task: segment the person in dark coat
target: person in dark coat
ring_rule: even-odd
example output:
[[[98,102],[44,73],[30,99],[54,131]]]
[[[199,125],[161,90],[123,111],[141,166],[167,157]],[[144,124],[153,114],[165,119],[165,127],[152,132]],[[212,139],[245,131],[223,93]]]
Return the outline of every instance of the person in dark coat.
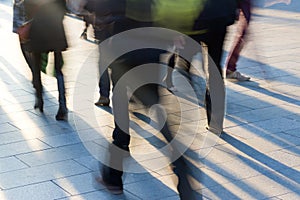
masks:
[[[41,54],[43,53],[54,52],[55,66],[55,75],[57,80],[59,96],[59,108],[56,116],[56,120],[67,120],[67,116],[68,110],[66,104],[65,90],[64,81],[64,77],[62,72],[63,62],[62,51],[65,51],[68,47],[64,28],[63,23],[64,15],[66,11],[66,6],[64,0],[49,0],[43,1],[29,0],[26,2],[26,11],[31,18],[33,18],[29,37],[31,44],[31,49],[35,56],[35,60],[33,69],[34,77],[33,81],[35,86],[36,92],[36,99],[35,108],[39,108],[42,113],[43,111],[42,86],[40,73],[41,67]]]

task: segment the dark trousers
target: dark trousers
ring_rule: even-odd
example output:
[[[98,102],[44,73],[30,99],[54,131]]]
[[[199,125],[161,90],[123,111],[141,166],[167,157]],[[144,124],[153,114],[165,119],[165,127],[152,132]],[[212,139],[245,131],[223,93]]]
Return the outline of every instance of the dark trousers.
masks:
[[[237,62],[239,58],[240,54],[241,51],[245,43],[246,32],[247,32],[251,16],[251,0],[244,0],[239,3],[239,10],[240,8],[239,14],[239,18],[237,26],[237,31],[233,45],[226,60],[226,65],[227,71],[233,72],[236,71]]]
[[[122,84],[118,86],[118,81],[124,76],[126,72],[130,72],[134,67],[149,63],[159,63],[160,54],[165,51],[154,49],[144,49],[142,50],[138,50],[125,54],[115,61],[111,66],[112,71],[113,93],[113,102],[115,122],[115,128],[113,132],[113,143],[110,147],[108,156],[109,162],[109,166],[104,166],[102,170],[102,176],[104,180],[110,184],[123,187],[123,183],[122,178],[123,172],[122,168],[123,160],[126,155],[124,152],[129,151],[128,147],[130,142],[129,125],[128,100],[126,88],[131,86]],[[185,158],[181,155],[176,161],[172,163],[174,167],[174,172],[178,177],[179,181],[178,185],[178,189],[181,199],[195,199],[193,191],[188,179],[188,167]],[[140,100],[145,106],[149,107],[155,104],[159,103],[158,84],[146,84],[134,91],[134,96]],[[167,122],[166,122],[160,132],[161,132],[169,144],[173,139],[173,137],[169,130]],[[174,154],[179,154],[177,147],[173,143],[172,147]],[[139,79],[139,74],[133,74],[134,79]],[[115,95],[118,95],[117,101],[114,100]],[[116,87],[121,87],[121,89],[116,91]],[[123,122],[119,122],[120,119]],[[135,80],[130,80],[134,82]]]
[[[226,24],[222,22],[211,22],[212,26],[206,27],[208,31],[207,33],[199,35],[191,35],[190,37],[192,38],[199,43],[202,42],[202,46],[206,46],[210,58],[207,60],[208,64],[208,70],[209,72],[210,73],[210,68],[216,66],[222,78],[223,78],[223,75],[221,63],[223,48],[223,43],[225,38],[226,32],[227,24]],[[207,87],[205,97],[205,101],[207,117],[208,125],[210,126],[211,119],[212,113],[212,109],[211,92],[208,84]],[[177,66],[184,71],[189,71],[191,66],[191,63],[186,60],[192,60],[192,58],[187,58],[185,59],[181,58],[177,58],[177,62],[178,62]],[[220,124],[219,127],[222,127],[222,124]],[[209,74],[209,78],[212,75],[210,74]]]
[[[64,109],[68,108],[66,106],[65,87],[64,82],[64,77],[62,71],[63,64],[63,60],[62,53],[60,52],[54,52],[54,60],[55,70],[55,74],[57,81],[58,90],[59,94],[59,106]],[[41,79],[41,53],[39,52],[34,52],[34,58],[33,77],[33,81],[34,87],[36,90],[36,94],[37,98],[42,98],[42,94],[43,90]]]
[[[101,97],[105,97],[109,98],[110,88],[110,76],[108,70],[109,69],[102,69],[101,62],[100,58],[101,59],[105,59],[101,57],[102,55],[100,51],[100,46],[99,48],[99,77],[99,84],[98,82],[99,88],[99,92]]]

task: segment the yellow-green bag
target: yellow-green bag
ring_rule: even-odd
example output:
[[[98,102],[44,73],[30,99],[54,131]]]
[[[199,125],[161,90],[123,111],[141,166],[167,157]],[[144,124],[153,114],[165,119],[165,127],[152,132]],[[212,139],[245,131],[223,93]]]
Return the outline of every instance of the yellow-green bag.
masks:
[[[204,7],[204,5],[207,0],[156,0],[153,9],[153,17],[156,25],[178,31],[187,34],[192,34],[195,32],[193,28],[195,21]]]

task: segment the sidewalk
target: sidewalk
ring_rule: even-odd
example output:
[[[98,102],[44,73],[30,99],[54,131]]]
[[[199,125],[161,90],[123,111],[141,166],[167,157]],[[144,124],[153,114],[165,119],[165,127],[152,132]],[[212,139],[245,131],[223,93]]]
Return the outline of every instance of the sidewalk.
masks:
[[[160,135],[155,135],[154,147],[150,139],[136,140],[130,145],[136,160],[131,166],[136,167],[125,175],[124,195],[118,196],[111,195],[101,186],[95,185],[93,176],[98,173],[97,159],[101,159],[106,139],[110,139],[114,124],[110,109],[93,108],[97,121],[90,119],[90,113],[83,112],[79,115],[74,109],[77,104],[73,98],[76,91],[85,86],[83,81],[79,80],[77,76],[82,67],[95,67],[97,63],[97,45],[78,39],[85,24],[70,17],[65,18],[67,36],[70,48],[64,54],[65,63],[64,72],[66,78],[67,98],[70,113],[68,122],[56,122],[55,117],[58,108],[56,78],[46,75],[42,76],[45,90],[44,97],[44,115],[33,109],[34,99],[34,91],[31,84],[31,75],[19,48],[17,35],[12,33],[12,8],[7,1],[0,1],[0,142],[0,200],[52,200],[110,199],[147,200],[160,199],[175,200],[179,199],[176,188],[176,177],[168,167],[158,170],[150,167],[155,163],[166,162],[164,154],[145,159],[138,152],[152,152],[162,144]],[[293,3],[289,6],[277,5],[267,9],[255,8],[249,38],[237,67],[240,71],[252,77],[250,82],[237,83],[226,81],[227,106],[224,132],[218,140],[216,145],[201,163],[190,158],[193,167],[195,187],[203,195],[203,199],[244,199],[295,200],[300,198],[300,55],[300,14],[296,11],[300,3]],[[195,119],[193,107],[187,103],[185,109],[186,117],[182,119],[179,111],[171,111],[172,129],[179,130],[178,120],[188,130],[201,132],[191,145],[191,149],[195,152],[200,148],[198,144],[203,142],[204,122],[204,110],[200,110],[202,117]],[[140,107],[134,107],[133,117],[137,122],[132,124],[134,136],[155,134],[154,129],[141,120],[140,116],[144,114]],[[177,103],[167,91],[163,97],[167,110]],[[233,38],[235,26],[231,26],[224,48],[226,54]],[[91,106],[97,98],[97,82],[94,83],[95,96],[90,102]],[[105,138],[96,135],[97,131],[102,131]],[[84,111],[87,107],[83,106],[77,110]],[[199,131],[195,126],[200,124]],[[143,173],[132,173],[136,170]]]

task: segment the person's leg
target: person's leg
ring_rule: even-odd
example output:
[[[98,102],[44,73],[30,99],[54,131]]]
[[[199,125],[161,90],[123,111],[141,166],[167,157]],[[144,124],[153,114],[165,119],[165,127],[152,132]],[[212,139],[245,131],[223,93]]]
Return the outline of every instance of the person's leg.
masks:
[[[117,83],[122,76],[128,71],[131,66],[131,57],[127,55],[123,55],[118,59],[111,64],[112,71],[111,76],[113,87],[112,94],[112,103],[114,110],[114,115],[115,127],[112,135],[113,139],[112,143],[109,146],[107,154],[107,161],[100,170],[102,177],[98,177],[96,180],[105,186],[108,190],[114,194],[121,194],[123,191],[123,183],[122,179],[123,171],[123,161],[124,157],[129,156],[129,145],[130,141],[129,128],[129,114],[128,107],[127,86],[122,84],[117,86]],[[118,90],[115,90],[115,87],[118,87]]]
[[[33,55],[32,71],[33,77],[33,85],[36,91],[35,97],[36,96],[34,108],[39,108],[40,111],[43,112],[43,101],[42,97],[43,89],[41,81],[41,71],[40,73],[41,67],[41,53],[34,52]]]
[[[54,52],[55,66],[55,73],[57,81],[58,90],[59,94],[59,108],[58,112],[56,116],[56,120],[67,120],[67,115],[68,109],[67,111],[65,92],[64,77],[62,72],[63,60],[62,53],[60,52]]]
[[[167,89],[171,91],[172,92],[177,89],[174,88],[172,77],[172,76],[176,61],[176,53],[174,53],[176,52],[172,53],[168,61],[167,69],[166,82]]]
[[[217,90],[218,89],[217,87],[222,87],[221,85],[215,87],[216,84],[212,82],[214,82],[211,77],[214,75],[210,74],[211,73],[212,73],[214,67],[217,67],[217,71],[218,71],[221,77],[222,80],[223,76],[223,73],[221,63],[222,54],[223,50],[223,43],[225,38],[227,26],[224,24],[221,24],[220,22],[219,26],[209,28],[209,32],[203,40],[203,41],[207,46],[207,50],[209,57],[207,61],[208,63],[208,82],[205,97],[206,112],[207,114],[208,127],[212,126],[211,125],[212,115],[215,113],[212,113],[212,106],[213,102],[211,98],[211,94],[213,89],[215,94]],[[221,120],[220,124],[218,124],[219,129],[222,129],[223,124],[223,120]],[[214,98],[214,102],[218,101]],[[221,84],[223,84],[224,86],[223,80]],[[214,116],[214,118],[220,118]]]
[[[101,76],[99,82],[100,92],[100,96],[102,96],[108,98],[109,98],[110,85],[110,81],[108,69],[106,69]]]
[[[95,103],[95,105],[100,106],[109,106],[110,102],[109,96],[110,88],[110,79],[108,69],[106,69],[101,75],[100,73],[99,84],[99,90],[100,96],[99,100]]]
[[[29,67],[31,71],[33,77],[33,73],[34,57],[33,52],[29,51],[28,50],[29,47],[26,47],[30,44],[24,44],[20,42],[20,44],[21,50],[26,62]]]
[[[237,71],[236,66],[237,68],[237,64],[240,54],[240,53],[245,43],[245,38],[247,30],[249,25],[251,14],[251,6],[250,1],[241,1],[240,6],[239,20],[238,20],[236,36],[231,49],[226,60],[225,65],[226,69],[226,73],[229,78],[235,78],[239,80],[249,80],[250,78],[245,76],[243,78],[241,74],[238,78],[233,76],[233,72]],[[229,75],[232,74],[231,76]]]

